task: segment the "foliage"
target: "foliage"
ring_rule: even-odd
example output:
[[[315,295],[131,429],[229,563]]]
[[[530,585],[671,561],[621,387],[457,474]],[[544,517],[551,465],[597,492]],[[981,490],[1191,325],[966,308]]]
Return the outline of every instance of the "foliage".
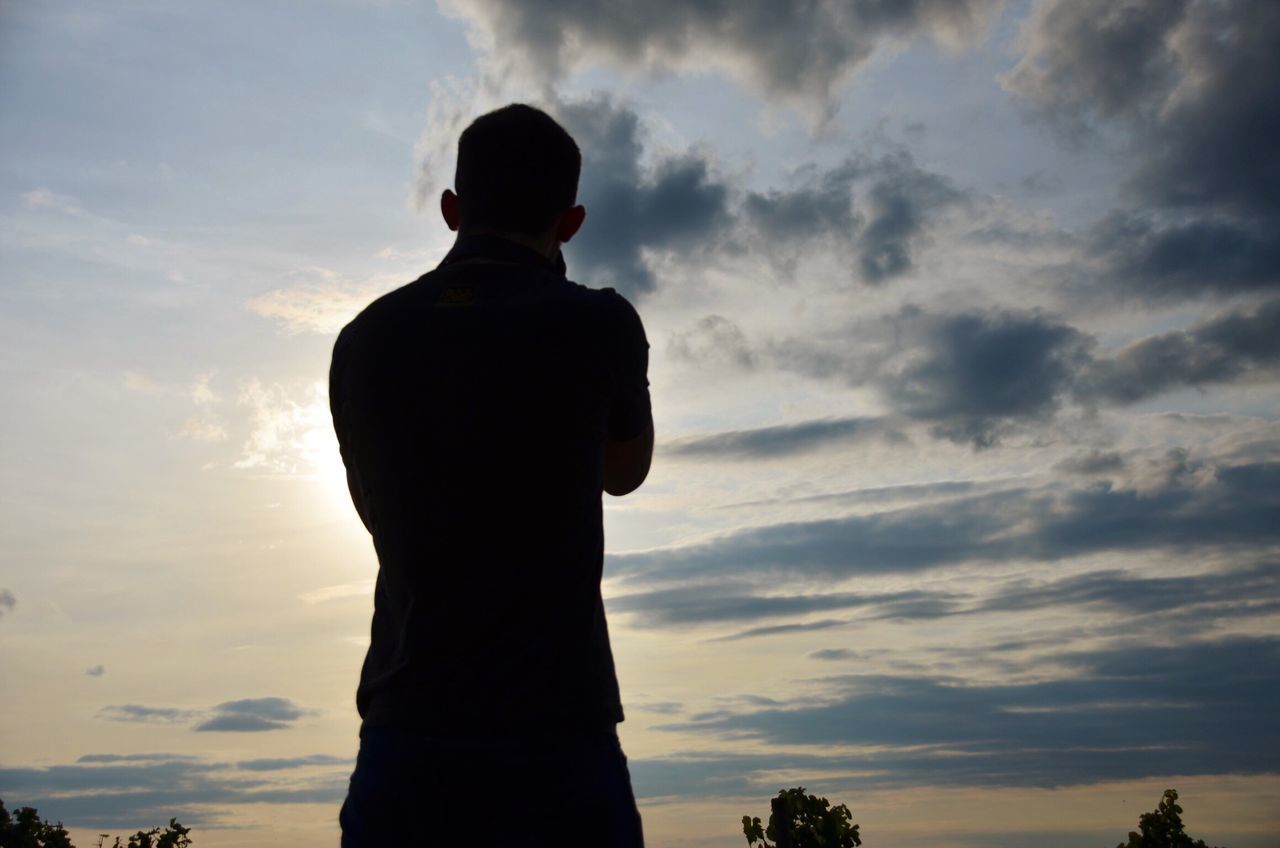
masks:
[[[0,848],[75,848],[67,832],[60,822],[52,824],[42,819],[33,807],[17,807],[11,816],[0,798]],[[171,819],[167,827],[140,831],[129,837],[126,844],[117,836],[111,848],[187,848],[193,843],[189,836],[190,829]],[[108,835],[102,834],[97,845],[102,847]]]
[[[0,798],[0,848],[74,848],[68,833],[60,822],[52,824],[40,818],[37,811],[31,807],[16,807],[11,816]]]
[[[139,831],[128,838],[127,848],[186,848],[193,842],[187,835],[191,829],[181,825],[176,819],[171,819],[168,826],[162,830],[158,828],[153,828],[148,831]],[[118,836],[111,848],[125,848]],[[103,843],[100,838],[99,845]]]
[[[1193,840],[1185,832],[1181,815],[1184,809],[1177,803],[1178,795],[1175,789],[1167,789],[1164,794],[1155,811],[1139,815],[1139,832],[1129,832],[1127,842],[1118,844],[1117,848],[1209,848],[1203,840]]]
[[[803,786],[780,791],[778,797],[771,800],[772,810],[767,827],[762,826],[761,819],[744,816],[742,820],[743,830],[749,845],[754,846],[758,840],[761,848],[853,848],[862,844],[859,832],[859,825],[851,823],[851,811],[843,804],[832,807],[827,799],[805,794]],[[772,844],[767,839],[775,840]]]

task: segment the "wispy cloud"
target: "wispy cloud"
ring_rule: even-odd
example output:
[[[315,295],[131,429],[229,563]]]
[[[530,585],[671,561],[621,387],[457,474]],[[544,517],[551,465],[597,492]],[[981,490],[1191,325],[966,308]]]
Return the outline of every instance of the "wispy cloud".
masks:
[[[241,383],[237,401],[238,405],[247,409],[250,417],[250,432],[234,467],[284,475],[312,474],[329,470],[340,461],[328,406],[327,388],[322,382],[315,382],[295,392],[279,384],[265,384],[255,377]]]
[[[304,333],[334,334],[380,294],[411,281],[392,278],[382,278],[361,282],[350,280],[330,269],[313,267],[296,272],[297,276],[311,279],[306,282],[271,290],[248,300],[245,305],[253,313],[276,321],[281,331],[288,336]]]
[[[82,215],[84,211],[76,198],[56,193],[47,188],[42,187],[25,192],[20,196],[27,207],[33,209],[49,209],[71,215]]]
[[[298,596],[304,603],[315,604],[344,598],[366,596],[372,594],[374,589],[374,580],[362,580],[318,588],[304,593]]]

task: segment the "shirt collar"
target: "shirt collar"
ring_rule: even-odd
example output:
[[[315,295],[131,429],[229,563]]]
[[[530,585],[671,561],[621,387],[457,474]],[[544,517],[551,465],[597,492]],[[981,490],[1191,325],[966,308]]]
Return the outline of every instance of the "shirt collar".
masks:
[[[441,267],[468,259],[479,258],[491,259],[550,270],[563,275],[566,269],[562,255],[557,255],[555,262],[549,259],[535,250],[519,243],[495,235],[469,235],[459,237],[452,248],[441,263]]]

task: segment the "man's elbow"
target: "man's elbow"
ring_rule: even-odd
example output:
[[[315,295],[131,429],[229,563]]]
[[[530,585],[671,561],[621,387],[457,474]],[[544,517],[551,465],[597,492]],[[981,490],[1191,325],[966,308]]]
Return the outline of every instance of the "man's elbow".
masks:
[[[651,464],[654,440],[654,430],[651,422],[643,433],[632,439],[624,441],[610,441],[606,444],[604,463],[604,491],[612,496],[619,497],[629,494],[639,488],[647,477]]]

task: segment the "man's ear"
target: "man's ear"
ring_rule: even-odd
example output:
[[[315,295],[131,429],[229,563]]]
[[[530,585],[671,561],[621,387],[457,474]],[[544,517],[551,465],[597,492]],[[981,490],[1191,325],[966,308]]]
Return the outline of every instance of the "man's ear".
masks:
[[[440,208],[443,219],[450,230],[455,232],[459,229],[460,219],[460,214],[458,206],[458,197],[451,189],[445,189],[442,194],[440,200]]]
[[[568,243],[581,227],[585,219],[586,213],[585,206],[577,205],[570,208],[560,215],[556,228],[556,240],[562,243]]]

